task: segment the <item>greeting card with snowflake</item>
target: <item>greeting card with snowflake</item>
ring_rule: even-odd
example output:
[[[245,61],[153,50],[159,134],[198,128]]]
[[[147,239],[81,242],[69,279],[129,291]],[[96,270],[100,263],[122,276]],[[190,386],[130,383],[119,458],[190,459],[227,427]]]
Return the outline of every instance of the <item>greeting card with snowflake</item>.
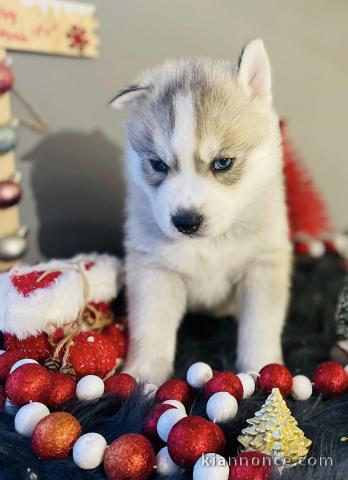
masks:
[[[96,32],[98,23],[94,16],[96,6],[76,1],[48,0],[0,0],[0,46],[7,49],[83,57],[97,57],[97,48],[100,42]]]

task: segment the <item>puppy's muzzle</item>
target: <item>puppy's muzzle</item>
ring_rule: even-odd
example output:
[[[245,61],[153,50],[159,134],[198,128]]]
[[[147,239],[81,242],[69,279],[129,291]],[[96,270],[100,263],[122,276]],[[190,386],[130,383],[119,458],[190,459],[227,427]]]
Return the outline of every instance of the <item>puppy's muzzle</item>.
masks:
[[[172,222],[173,224],[179,232],[188,235],[192,235],[198,232],[201,226],[204,217],[197,212],[193,210],[179,210],[176,214],[172,216]]]

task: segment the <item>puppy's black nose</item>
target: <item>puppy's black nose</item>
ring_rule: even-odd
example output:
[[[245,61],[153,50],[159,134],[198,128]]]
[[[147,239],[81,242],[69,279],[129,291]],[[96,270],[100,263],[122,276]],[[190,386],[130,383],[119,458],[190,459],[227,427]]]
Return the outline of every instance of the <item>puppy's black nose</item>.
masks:
[[[177,214],[172,216],[172,224],[176,227],[178,231],[184,234],[191,235],[197,232],[202,224],[203,216],[193,210],[180,210]]]

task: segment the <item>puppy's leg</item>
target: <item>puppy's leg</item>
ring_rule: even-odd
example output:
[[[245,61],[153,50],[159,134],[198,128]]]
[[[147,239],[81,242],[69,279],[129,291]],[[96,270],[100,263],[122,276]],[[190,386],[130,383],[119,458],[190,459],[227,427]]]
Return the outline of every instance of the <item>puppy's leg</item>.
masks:
[[[175,353],[177,328],[184,314],[186,303],[186,293],[184,283],[178,275],[163,269],[137,265],[133,264],[127,268],[127,283],[129,318],[129,345],[126,364],[124,370],[130,373],[141,380],[146,381],[160,385],[172,373]]]
[[[250,266],[239,288],[239,328],[237,354],[237,366],[240,371],[258,371],[268,363],[282,363],[281,336],[287,309],[289,293],[289,286],[291,267],[291,255],[287,252],[281,252],[260,260]]]

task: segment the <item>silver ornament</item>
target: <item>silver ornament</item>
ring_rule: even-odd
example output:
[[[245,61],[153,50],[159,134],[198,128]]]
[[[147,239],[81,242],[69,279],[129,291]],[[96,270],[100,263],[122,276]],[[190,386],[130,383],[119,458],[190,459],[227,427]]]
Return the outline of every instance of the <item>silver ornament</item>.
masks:
[[[22,257],[25,253],[27,249],[27,245],[26,236],[28,231],[26,227],[21,227],[16,233],[6,236],[0,239],[0,261],[12,261]]]
[[[12,150],[16,147],[17,141],[17,133],[16,129],[10,126],[2,125],[0,125],[0,155],[8,152]]]

